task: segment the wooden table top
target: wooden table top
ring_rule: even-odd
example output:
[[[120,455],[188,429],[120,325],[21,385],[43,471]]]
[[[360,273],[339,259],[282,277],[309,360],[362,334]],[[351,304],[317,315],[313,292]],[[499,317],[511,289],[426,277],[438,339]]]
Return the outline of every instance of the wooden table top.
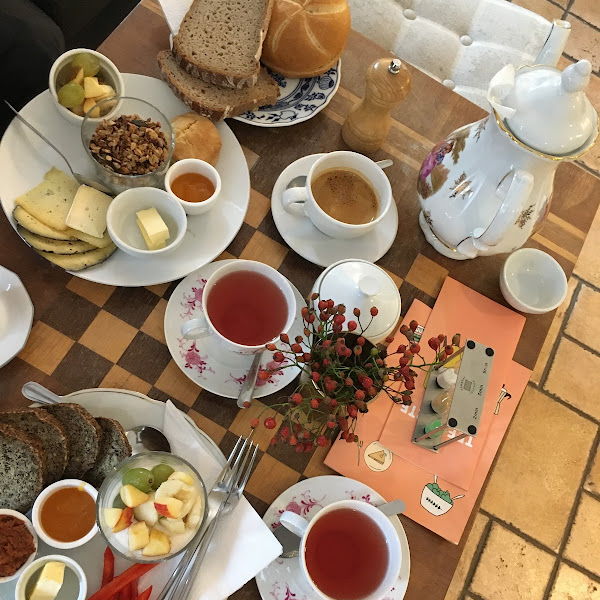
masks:
[[[239,433],[247,433],[249,421],[270,399],[255,400],[249,410],[240,413],[234,403],[200,389],[182,374],[169,355],[162,327],[167,300],[178,282],[142,288],[117,288],[90,283],[58,269],[27,248],[5,219],[0,219],[0,255],[4,266],[16,272],[26,286],[36,308],[33,330],[25,349],[0,372],[1,403],[6,408],[27,405],[19,390],[25,381],[36,380],[60,394],[97,386],[133,389],[163,401],[169,397],[227,452]],[[399,285],[404,312],[415,297],[432,306],[447,275],[504,304],[497,281],[504,256],[495,256],[455,262],[440,255],[425,241],[418,224],[417,175],[422,161],[434,144],[458,127],[481,118],[485,112],[417,70],[412,68],[412,92],[393,114],[394,120],[387,142],[372,158],[394,158],[394,166],[386,169],[400,213],[398,237],[388,253],[379,262]],[[288,277],[304,295],[308,293],[321,270],[289,249],[278,233],[270,213],[270,194],[277,176],[290,162],[308,154],[346,148],[340,134],[344,116],[364,91],[364,74],[371,61],[390,54],[353,31],[344,52],[341,86],[329,105],[312,120],[287,128],[259,128],[233,121],[228,122],[244,148],[249,163],[252,189],[249,209],[239,234],[221,258],[239,257],[265,261]],[[574,164],[563,164],[558,168],[551,211],[547,222],[528,243],[552,254],[570,275],[600,200],[600,181]],[[144,0],[99,48],[121,71],[159,77],[155,54],[169,45],[169,32],[160,8],[151,0]],[[406,600],[442,600],[456,568],[470,526],[457,547],[408,519],[401,518],[410,543],[412,568]],[[261,445],[260,459],[247,487],[247,496],[261,515],[279,493],[303,477],[332,473],[322,463],[324,455],[321,448],[313,455],[291,453],[289,447],[267,445],[271,433],[259,434]],[[532,369],[554,315],[529,316],[514,359]],[[255,600],[260,597],[253,580],[233,596],[236,600]]]

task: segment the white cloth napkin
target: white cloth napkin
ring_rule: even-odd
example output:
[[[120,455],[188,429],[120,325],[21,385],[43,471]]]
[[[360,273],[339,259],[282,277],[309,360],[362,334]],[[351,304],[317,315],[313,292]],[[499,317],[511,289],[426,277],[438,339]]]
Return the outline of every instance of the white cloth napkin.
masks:
[[[514,65],[510,64],[502,68],[491,80],[489,85],[487,98],[491,105],[502,119],[507,119],[515,115],[516,109],[503,104],[504,100],[513,90],[515,83],[515,70]]]
[[[161,6],[172,34],[175,35],[178,31],[181,23],[185,15],[189,9],[192,3],[192,0],[158,0]]]
[[[223,600],[240,588],[280,555],[282,548],[268,527],[243,496],[236,509],[230,514],[222,518],[197,577],[188,596],[189,600]],[[166,404],[163,430],[171,444],[172,453],[189,461],[201,475],[209,492],[222,468],[214,457],[200,444],[187,421],[169,400]],[[149,585],[153,585],[152,600],[156,598],[181,558],[177,557],[163,563],[142,577],[139,586],[140,591],[146,589]]]

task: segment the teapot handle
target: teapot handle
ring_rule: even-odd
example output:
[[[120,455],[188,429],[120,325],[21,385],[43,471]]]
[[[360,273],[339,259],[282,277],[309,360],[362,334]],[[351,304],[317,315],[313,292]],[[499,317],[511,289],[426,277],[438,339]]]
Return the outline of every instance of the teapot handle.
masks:
[[[487,228],[481,235],[475,236],[475,240],[485,246],[495,246],[502,240],[514,225],[520,213],[527,208],[527,203],[533,187],[534,179],[533,175],[526,170],[515,169],[512,180],[503,202],[495,216]],[[500,194],[500,183],[497,188],[496,193]]]

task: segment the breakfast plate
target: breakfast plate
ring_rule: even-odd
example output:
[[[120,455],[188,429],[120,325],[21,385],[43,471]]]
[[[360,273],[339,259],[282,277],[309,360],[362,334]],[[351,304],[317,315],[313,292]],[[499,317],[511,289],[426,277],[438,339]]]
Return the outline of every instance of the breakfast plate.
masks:
[[[355,480],[344,477],[330,475],[310,478],[296,484],[284,491],[271,505],[265,513],[263,520],[273,531],[282,526],[279,521],[280,515],[285,511],[292,511],[310,521],[322,508],[337,501],[350,499],[368,502],[376,506],[387,502],[384,498],[370,487]],[[262,600],[311,600],[304,590],[308,584],[304,583],[298,556],[290,558],[278,558],[255,577]],[[398,534],[402,553],[400,575],[395,586],[386,596],[384,600],[402,600],[406,592],[410,573],[410,555],[408,543],[402,524],[396,515],[389,518]]]
[[[185,321],[197,318],[202,312],[202,294],[208,277],[220,267],[236,259],[214,262],[189,275],[181,281],[170,297],[165,314],[164,329],[168,348],[176,364],[193,382],[212,393],[228,398],[237,398],[253,359],[253,355],[239,355],[224,349],[210,336],[192,340],[184,339],[181,334],[181,326]],[[260,398],[276,392],[290,383],[298,374],[298,369],[290,367],[278,370],[265,381],[258,379],[253,397]],[[291,339],[302,334],[303,329],[301,309],[305,304],[305,300],[297,289],[290,283],[296,299],[296,317],[289,334]],[[273,353],[265,350],[261,363],[261,367],[273,369],[280,365],[272,360]]]
[[[353,258],[366,260],[373,263],[380,259],[389,249],[395,240],[398,228],[398,213],[396,203],[392,202],[387,216],[368,233],[360,237],[351,239],[336,239],[325,234],[315,227],[308,217],[292,214],[283,209],[282,196],[288,183],[294,178],[301,175],[307,175],[314,162],[324,154],[313,154],[297,160],[284,169],[275,183],[271,197],[271,210],[276,227],[284,240],[295,252],[307,260],[322,267],[327,267],[341,260]]]
[[[6,364],[19,353],[25,345],[30,333],[34,312],[34,308],[26,289],[17,275],[4,267],[0,265],[0,368]]]
[[[240,144],[226,123],[218,123],[217,128],[221,137],[222,149],[216,168],[222,179],[221,201],[208,213],[189,217],[186,234],[180,246],[168,254],[144,259],[136,258],[118,250],[104,263],[73,273],[83,279],[109,285],[134,287],[158,284],[179,279],[211,261],[225,250],[240,229],[249,203],[250,181],[247,163]],[[17,227],[12,215],[16,198],[37,185],[52,166],[66,171],[66,165],[52,149],[15,119],[9,126],[0,142],[0,202],[12,226]],[[76,171],[89,176],[93,174],[91,161],[84,152],[78,126],[67,122],[57,111],[50,93],[46,90],[28,103],[19,113],[57,144],[71,162]],[[166,84],[157,79],[137,74],[123,74],[127,96],[148,99],[170,119],[190,110],[175,97]],[[123,110],[127,110],[127,100],[123,100]]]
[[[277,74],[267,67],[269,73],[278,84],[280,91],[276,104],[258,108],[233,118],[236,120],[260,127],[280,127],[293,125],[310,119],[325,108],[337,91],[341,78],[341,60],[338,60],[337,64],[321,75],[310,78],[290,78]]]

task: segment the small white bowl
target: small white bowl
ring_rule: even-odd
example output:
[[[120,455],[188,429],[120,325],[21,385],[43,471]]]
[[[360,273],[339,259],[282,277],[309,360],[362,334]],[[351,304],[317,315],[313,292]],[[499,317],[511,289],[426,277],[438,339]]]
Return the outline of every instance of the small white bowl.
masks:
[[[567,279],[563,270],[558,262],[548,254],[538,249],[530,248],[523,248],[514,252],[506,259],[500,274],[500,289],[507,302],[514,308],[522,312],[532,314],[542,314],[552,311],[562,304],[567,294]]]
[[[72,542],[61,542],[49,536],[43,528],[40,517],[43,505],[50,495],[61,489],[83,486],[83,491],[87,492],[93,499],[96,503],[98,492],[94,487],[87,483],[77,479],[64,479],[56,482],[45,488],[36,499],[32,511],[32,519],[34,528],[41,539],[48,545],[58,549],[71,549],[81,546],[86,543],[94,537],[99,529],[96,522],[87,534],[81,538]]]
[[[127,190],[116,196],[110,204],[107,213],[107,228],[110,236],[116,245],[126,253],[139,258],[144,258],[162,255],[172,251],[181,244],[185,235],[187,226],[187,218],[184,209],[180,203],[166,191],[155,188],[141,187]],[[149,251],[137,223],[136,213],[141,210],[152,208],[156,209],[169,229],[170,237],[165,248]]]
[[[87,593],[87,579],[85,573],[80,565],[72,559],[66,556],[65,555],[47,555],[39,558],[30,564],[22,574],[16,585],[15,592],[15,600],[27,600],[29,590],[27,589],[29,580],[47,563],[53,561],[65,563],[67,569],[71,569],[78,581],[79,587],[77,594],[70,594],[76,600],[85,600]],[[63,587],[68,585],[68,581],[63,581]],[[65,589],[67,593],[71,590]]]
[[[29,565],[34,561],[38,548],[38,537],[30,520],[20,512],[9,509],[0,509],[0,515],[9,515],[17,518],[24,522],[28,530],[32,535],[35,549],[25,562],[13,575],[2,577],[0,577],[0,584],[8,582],[22,575]]]
[[[211,209],[217,203],[221,190],[221,179],[216,169],[211,165],[203,160],[192,158],[183,159],[171,165],[165,176],[165,185],[166,191],[172,195],[183,207],[187,215],[196,215],[204,213]],[[212,196],[202,202],[188,202],[178,197],[171,189],[171,184],[176,178],[185,173],[198,173],[208,178],[215,185],[215,190]]]
[[[65,65],[68,64],[74,55],[84,53],[90,54],[96,56],[99,60],[101,69],[106,75],[113,85],[117,96],[123,96],[125,89],[124,81],[119,71],[112,61],[102,54],[94,50],[82,48],[77,48],[66,52],[59,56],[53,64],[50,70],[49,77],[49,89],[58,112],[69,122],[79,126],[82,124],[84,117],[77,115],[67,108],[58,103],[56,82],[58,74]],[[109,117],[120,109],[122,102],[120,99],[112,111],[95,120],[100,121]]]

